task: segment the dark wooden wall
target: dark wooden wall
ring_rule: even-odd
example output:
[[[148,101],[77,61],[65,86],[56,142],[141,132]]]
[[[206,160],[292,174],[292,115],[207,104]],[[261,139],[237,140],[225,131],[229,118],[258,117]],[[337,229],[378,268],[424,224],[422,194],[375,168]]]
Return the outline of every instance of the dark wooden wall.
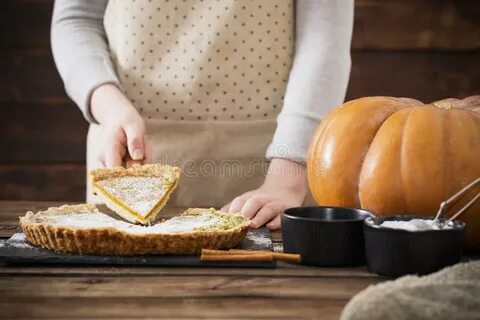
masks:
[[[87,125],[81,114],[65,94],[63,85],[54,66],[49,46],[49,24],[54,0],[0,0],[0,199],[49,200],[82,200],[84,196],[85,174],[85,140]],[[353,65],[347,99],[370,95],[410,96],[425,101],[430,101],[449,96],[459,97],[480,93],[480,0],[356,0],[355,25],[352,47]]]

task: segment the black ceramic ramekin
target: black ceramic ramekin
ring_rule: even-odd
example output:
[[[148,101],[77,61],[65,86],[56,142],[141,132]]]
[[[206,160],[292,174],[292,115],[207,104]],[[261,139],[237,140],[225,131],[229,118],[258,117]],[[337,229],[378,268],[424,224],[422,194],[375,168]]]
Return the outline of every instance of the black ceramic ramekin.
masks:
[[[347,266],[365,264],[365,258],[363,224],[364,219],[374,215],[367,211],[359,209],[335,207],[300,207],[287,209],[282,216],[282,232],[284,252],[301,254],[303,264],[322,266]]]
[[[465,224],[455,220],[451,229],[419,231],[409,231],[398,229],[380,227],[379,225],[385,221],[407,221],[413,219],[433,219],[430,217],[408,216],[391,216],[389,217],[381,217],[367,218],[364,223],[366,258],[367,256],[367,265],[370,272],[388,276],[401,276],[407,274],[427,274],[436,271],[460,261],[465,235]]]

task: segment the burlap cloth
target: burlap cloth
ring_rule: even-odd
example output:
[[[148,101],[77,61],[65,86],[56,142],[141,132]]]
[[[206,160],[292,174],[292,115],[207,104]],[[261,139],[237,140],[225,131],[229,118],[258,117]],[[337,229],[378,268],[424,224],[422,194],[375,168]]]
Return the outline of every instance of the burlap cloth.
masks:
[[[437,320],[446,319],[458,319],[467,320],[480,319],[480,261],[472,261],[467,263],[462,263],[444,269],[436,273],[422,277],[409,275],[397,279],[370,286],[353,297],[343,310],[341,320],[369,319],[373,320],[380,319],[384,320],[393,319],[433,319]]]

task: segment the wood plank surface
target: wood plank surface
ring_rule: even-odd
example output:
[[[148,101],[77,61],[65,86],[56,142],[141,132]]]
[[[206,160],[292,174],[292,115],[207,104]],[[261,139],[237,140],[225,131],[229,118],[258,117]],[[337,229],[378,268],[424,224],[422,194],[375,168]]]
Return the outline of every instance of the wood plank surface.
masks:
[[[0,49],[11,48],[39,47],[46,48],[49,46],[50,32],[50,23],[53,10],[53,0],[2,0],[0,3],[0,39],[3,39],[0,43]]]
[[[134,297],[117,299],[103,298],[99,299],[81,298],[28,298],[16,299],[0,298],[0,309],[6,319],[280,319],[337,319],[347,300],[323,299],[293,299],[251,298],[247,297],[233,298],[211,298],[207,299],[187,298],[163,299],[160,293],[158,297],[138,299]]]
[[[17,217],[22,214],[26,211],[37,211],[44,210],[49,207],[59,206],[66,203],[62,201],[30,201],[32,200],[24,201],[16,201],[0,200],[0,221],[4,221],[5,217]],[[77,202],[72,202],[73,204]]]
[[[452,53],[402,52],[366,52],[352,54],[352,66],[349,86],[347,94],[347,100],[365,96],[382,95],[415,98],[424,102],[431,102],[447,97],[465,97],[480,92],[480,72],[480,51],[476,52],[451,54]]]
[[[480,2],[472,0],[410,0],[396,1],[374,0],[356,0],[355,5],[355,14],[354,31],[352,41],[352,48],[356,49],[397,50],[443,50],[447,51],[458,50],[480,49],[480,26],[478,18],[480,14]]]
[[[352,47],[356,49],[397,50],[410,50],[427,49],[450,50],[480,49],[480,29],[478,23],[480,8],[478,1],[472,0],[410,0],[406,1],[358,0],[355,3],[355,17]],[[45,48],[49,47],[50,22],[53,5],[53,0],[2,0],[0,4],[0,38],[4,41],[0,42],[0,48]]]
[[[69,103],[62,81],[57,72],[50,49],[46,49],[24,50],[0,50],[0,81],[0,103],[22,102],[47,104],[56,103]]]
[[[84,201],[85,197],[85,190],[86,170],[84,165],[80,164],[36,164],[28,165],[0,164],[0,180],[1,184],[0,193],[0,199],[8,199],[12,200],[19,199],[29,199],[33,200],[46,199],[62,201]]]
[[[0,121],[0,163],[30,164],[35,163],[53,163],[74,162],[81,163],[85,162],[86,144],[88,125],[80,111],[73,103],[69,104],[4,103],[0,105],[1,114]]]
[[[356,293],[376,281],[371,278],[361,278],[344,276],[333,279],[326,277],[319,277],[297,278],[293,282],[289,277],[255,276],[232,275],[228,276],[210,275],[212,276],[191,276],[187,273],[180,276],[169,276],[145,275],[132,277],[127,275],[121,277],[103,276],[75,277],[52,277],[45,275],[39,277],[23,276],[0,276],[0,296],[7,296],[11,298],[98,298],[102,297],[117,298],[127,298],[131,297],[142,298],[158,297],[160,295],[164,298],[196,298],[235,297],[293,299],[313,298],[318,299],[348,299]]]
[[[204,268],[164,267],[124,267],[118,266],[114,267],[102,266],[55,266],[53,269],[51,266],[39,265],[30,266],[12,265],[0,269],[0,276],[12,278],[18,276],[41,276],[48,275],[52,277],[67,277],[116,276],[128,276],[132,277],[139,276],[183,276],[186,274],[193,276],[232,276],[236,275],[249,276],[291,277],[300,278],[314,278],[318,277],[327,278],[340,278],[344,277],[371,278],[374,282],[387,279],[368,272],[365,266],[337,268],[317,267],[279,263],[277,269],[270,269],[262,268],[258,269],[250,268],[214,268],[210,269]]]

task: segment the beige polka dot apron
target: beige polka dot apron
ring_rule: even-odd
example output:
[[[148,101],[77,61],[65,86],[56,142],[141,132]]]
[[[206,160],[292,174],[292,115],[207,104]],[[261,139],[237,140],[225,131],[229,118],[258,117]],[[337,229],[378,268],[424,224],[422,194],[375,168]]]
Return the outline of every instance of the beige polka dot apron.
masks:
[[[222,206],[236,196],[260,186],[266,171],[264,155],[273,135],[276,117],[280,110],[291,65],[293,50],[293,4],[291,0],[254,1],[250,0],[109,0],[104,21],[114,65],[126,94],[146,122],[148,136],[152,142],[155,162],[181,166],[183,174],[178,188],[169,204],[176,206]],[[94,148],[98,129],[92,127],[89,134],[89,149]]]

